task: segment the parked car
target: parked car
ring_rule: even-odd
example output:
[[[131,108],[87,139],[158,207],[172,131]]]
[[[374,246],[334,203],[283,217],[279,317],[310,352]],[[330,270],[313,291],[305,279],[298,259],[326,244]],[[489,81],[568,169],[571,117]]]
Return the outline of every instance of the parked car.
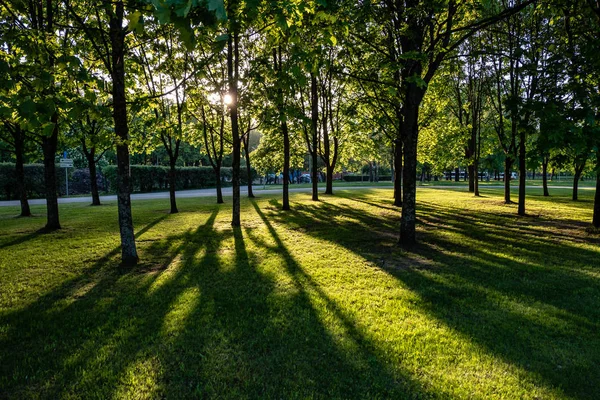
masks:
[[[298,178],[298,182],[301,183],[310,183],[312,182],[311,177],[309,174],[303,174]]]

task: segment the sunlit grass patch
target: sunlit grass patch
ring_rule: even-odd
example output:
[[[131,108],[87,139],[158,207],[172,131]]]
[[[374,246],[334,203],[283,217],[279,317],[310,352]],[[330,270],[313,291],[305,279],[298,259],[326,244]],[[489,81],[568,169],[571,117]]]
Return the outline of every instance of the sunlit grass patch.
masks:
[[[408,251],[398,246],[399,209],[393,206],[390,190],[342,191],[313,203],[307,193],[292,195],[292,211],[281,211],[279,198],[271,195],[242,201],[242,228],[230,227],[230,204],[215,206],[210,199],[180,199],[180,214],[167,215],[168,201],[134,202],[135,231],[142,263],[134,269],[120,269],[115,204],[96,208],[75,204],[61,207],[63,230],[46,236],[34,233],[43,223],[43,209],[34,207],[34,219],[10,218],[16,210],[0,208],[0,389],[0,397],[23,398],[463,398],[599,398],[600,381],[600,287],[598,263],[600,238],[585,231],[591,218],[591,192],[582,193],[582,202],[571,203],[568,190],[554,190],[551,199],[541,197],[541,190],[532,189],[527,201],[528,217],[516,217],[516,205],[503,205],[501,188],[482,188],[483,197],[475,198],[465,190],[420,189],[418,193],[418,246]]]

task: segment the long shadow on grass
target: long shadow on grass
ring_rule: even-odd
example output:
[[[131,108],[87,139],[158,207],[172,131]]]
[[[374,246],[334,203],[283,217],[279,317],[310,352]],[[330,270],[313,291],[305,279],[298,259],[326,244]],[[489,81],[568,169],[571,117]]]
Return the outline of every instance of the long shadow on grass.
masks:
[[[156,259],[133,271],[116,269],[118,249],[113,250],[81,276],[71,280],[24,309],[1,316],[0,357],[0,393],[13,398],[61,398],[92,395],[99,398],[165,397],[172,398],[213,397],[240,398],[346,398],[427,396],[427,392],[407,376],[392,373],[380,362],[371,345],[303,271],[260,210],[256,209],[275,245],[260,242],[262,237],[251,234],[253,229],[235,230],[217,221],[218,209],[214,209],[198,228],[157,240],[143,250],[142,259]],[[351,349],[341,346],[323,322],[312,302],[314,298],[326,302],[354,343]],[[260,270],[263,258],[249,251],[249,240],[270,247],[266,250],[270,258],[281,256],[281,271],[270,274]],[[279,288],[280,274],[288,274],[295,284],[291,291]],[[147,226],[155,226],[159,219]]]
[[[398,250],[396,244],[399,213],[391,217],[388,209],[381,216],[377,210],[353,206],[349,198],[345,207],[324,202],[316,205],[296,205],[294,211],[288,213],[272,212],[269,216],[279,223],[307,234],[342,245],[372,261],[374,266],[384,270],[402,282],[422,298],[420,309],[487,349],[492,354],[529,372],[529,378],[541,385],[563,390],[566,394],[581,398],[598,398],[600,382],[596,367],[600,362],[600,279],[587,273],[597,264],[599,252],[573,246],[566,241],[550,242],[543,239],[553,234],[528,226],[524,227],[514,223],[514,217],[500,216],[483,212],[473,215],[467,210],[454,209],[446,213],[441,207],[420,203],[419,216],[420,244],[411,253]],[[368,196],[363,196],[363,201],[373,202]]]

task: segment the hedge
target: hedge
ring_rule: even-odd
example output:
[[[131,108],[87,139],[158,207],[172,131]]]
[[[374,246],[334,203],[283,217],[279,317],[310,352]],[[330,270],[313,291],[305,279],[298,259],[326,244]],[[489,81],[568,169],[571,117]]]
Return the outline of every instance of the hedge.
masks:
[[[343,177],[343,180],[347,182],[361,182],[359,181],[369,182],[369,177],[368,175],[362,176],[358,175],[348,175]],[[389,175],[382,175],[378,177],[378,181],[391,181],[393,178]]]
[[[165,166],[135,165],[130,165],[132,192],[149,192],[168,189],[168,181],[169,167]],[[212,167],[176,167],[176,190],[196,189],[216,186],[215,174]],[[117,179],[117,167],[114,165],[103,167],[102,172],[106,178],[109,191],[116,191]],[[226,182],[231,180],[232,170],[229,166],[221,168],[221,177],[222,181]],[[241,168],[241,184],[247,184],[247,174],[245,168]],[[253,176],[253,180],[257,176],[256,171],[252,168]]]
[[[43,164],[24,164],[25,182],[28,198],[45,198],[44,168]],[[5,200],[18,200],[15,164],[11,163],[0,163],[0,199]],[[56,164],[57,174],[57,192],[64,195],[65,187],[64,171]]]

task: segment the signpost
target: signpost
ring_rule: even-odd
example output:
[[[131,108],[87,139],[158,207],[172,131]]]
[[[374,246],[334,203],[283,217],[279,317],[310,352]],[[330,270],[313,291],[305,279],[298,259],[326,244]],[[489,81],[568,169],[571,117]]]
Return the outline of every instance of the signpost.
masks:
[[[60,161],[60,166],[61,168],[65,168],[66,191],[66,196],[70,195],[69,194],[68,177],[68,168],[72,168],[73,166],[73,160],[68,158],[61,158]]]

